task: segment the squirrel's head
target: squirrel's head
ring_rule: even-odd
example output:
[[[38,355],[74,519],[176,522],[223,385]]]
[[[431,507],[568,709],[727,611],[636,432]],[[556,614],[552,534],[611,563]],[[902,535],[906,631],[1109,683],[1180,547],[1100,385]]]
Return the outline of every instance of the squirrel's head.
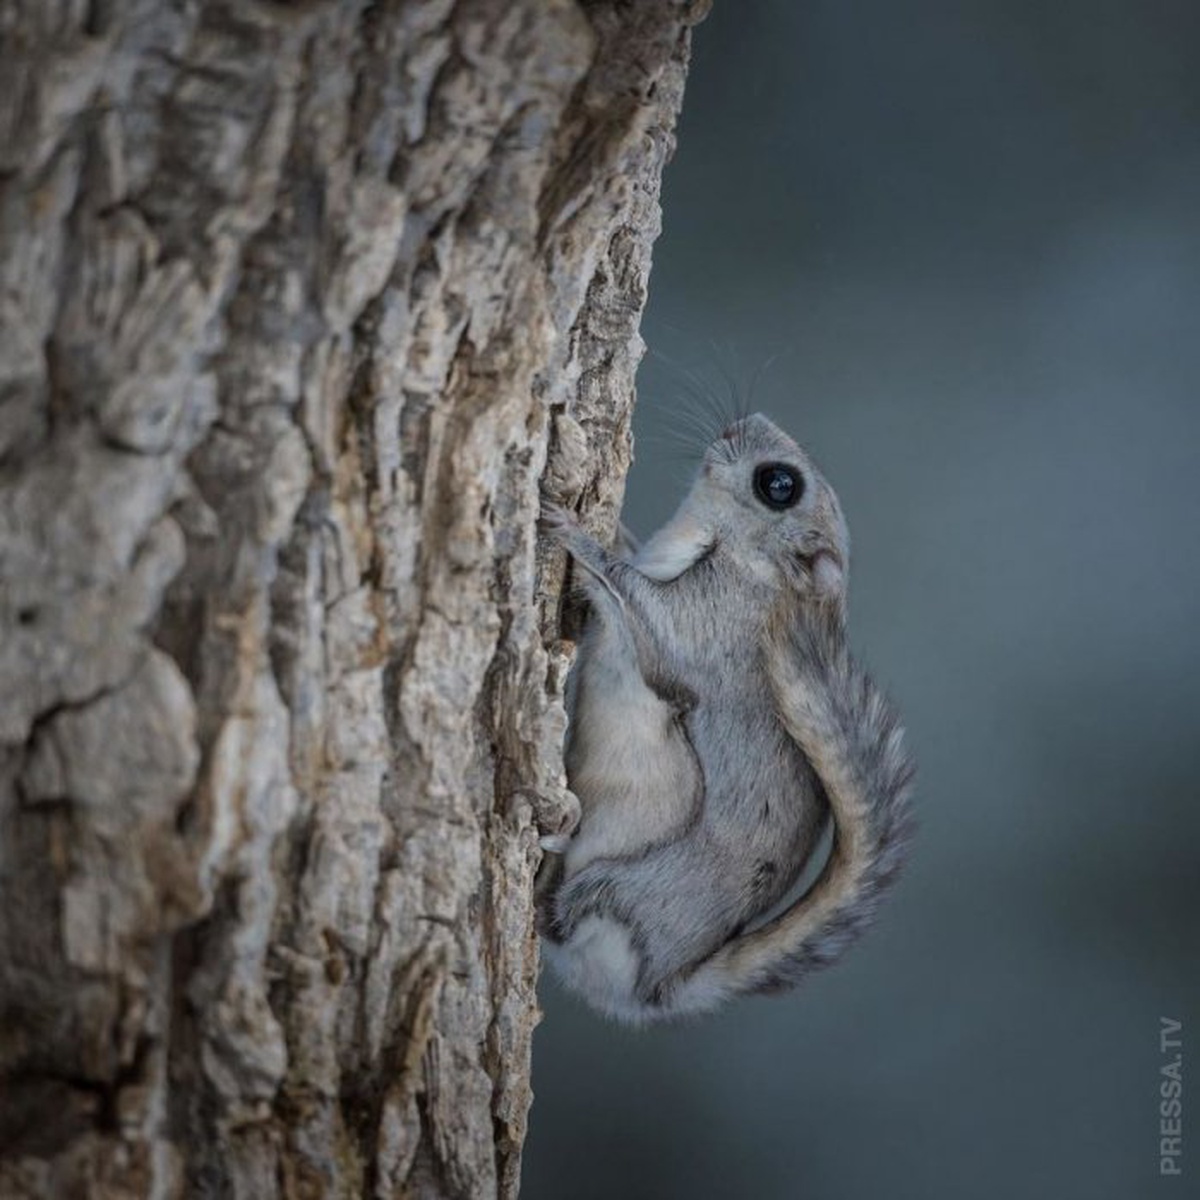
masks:
[[[754,414],[731,423],[706,451],[701,469],[685,505],[692,519],[709,530],[713,541],[727,555],[757,575],[778,570],[784,578],[827,599],[839,601],[845,596],[849,566],[849,533],[836,494],[807,454],[763,414]]]

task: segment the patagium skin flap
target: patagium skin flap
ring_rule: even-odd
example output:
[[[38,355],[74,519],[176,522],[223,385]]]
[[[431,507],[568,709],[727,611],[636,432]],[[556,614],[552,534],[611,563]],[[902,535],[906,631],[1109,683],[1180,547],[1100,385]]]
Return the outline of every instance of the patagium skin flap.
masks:
[[[896,712],[847,649],[845,628],[850,538],[837,496],[805,452],[766,417],[757,414],[734,422],[708,447],[692,487],[673,519],[628,557],[608,552],[563,509],[545,509],[543,527],[570,552],[589,608],[568,688],[567,772],[582,813],[574,835],[553,845],[562,855],[556,877],[540,901],[546,960],[565,985],[608,1016],[637,1024],[708,1011],[737,994],[781,990],[836,959],[868,923],[899,870],[910,827],[909,792],[913,770]],[[792,906],[764,921],[794,886],[831,818],[832,850],[817,881]]]

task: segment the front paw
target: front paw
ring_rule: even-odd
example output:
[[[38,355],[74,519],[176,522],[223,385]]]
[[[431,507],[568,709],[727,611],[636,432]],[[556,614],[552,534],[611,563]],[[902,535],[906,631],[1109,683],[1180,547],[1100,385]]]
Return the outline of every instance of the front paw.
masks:
[[[553,502],[543,500],[539,521],[539,530],[568,549],[572,540],[583,533],[577,517],[575,513]]]
[[[566,549],[578,563],[591,573],[603,574],[608,559],[601,545],[583,529],[574,513],[552,502],[543,501],[539,525],[541,531]]]

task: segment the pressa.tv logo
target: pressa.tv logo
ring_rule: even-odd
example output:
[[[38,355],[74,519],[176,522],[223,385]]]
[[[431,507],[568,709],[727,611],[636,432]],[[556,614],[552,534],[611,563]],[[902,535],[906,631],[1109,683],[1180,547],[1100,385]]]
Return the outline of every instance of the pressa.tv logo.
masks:
[[[1160,1017],[1160,1053],[1161,1057],[1159,1091],[1159,1176],[1181,1176],[1183,1172],[1183,1052],[1182,1022],[1168,1017]]]

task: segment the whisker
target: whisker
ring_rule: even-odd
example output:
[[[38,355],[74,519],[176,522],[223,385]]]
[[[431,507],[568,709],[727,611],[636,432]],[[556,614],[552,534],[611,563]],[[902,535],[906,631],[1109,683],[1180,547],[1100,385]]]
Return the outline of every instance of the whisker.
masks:
[[[670,405],[668,428],[679,442],[699,452],[718,445],[720,454],[730,460],[747,452],[748,444],[746,421],[755,408],[756,396],[769,370],[791,350],[770,354],[749,373],[743,369],[735,345],[709,339],[706,344],[705,363],[703,372],[656,348],[649,351],[649,358],[663,370],[667,377],[661,393]],[[722,440],[724,433],[732,434]]]

